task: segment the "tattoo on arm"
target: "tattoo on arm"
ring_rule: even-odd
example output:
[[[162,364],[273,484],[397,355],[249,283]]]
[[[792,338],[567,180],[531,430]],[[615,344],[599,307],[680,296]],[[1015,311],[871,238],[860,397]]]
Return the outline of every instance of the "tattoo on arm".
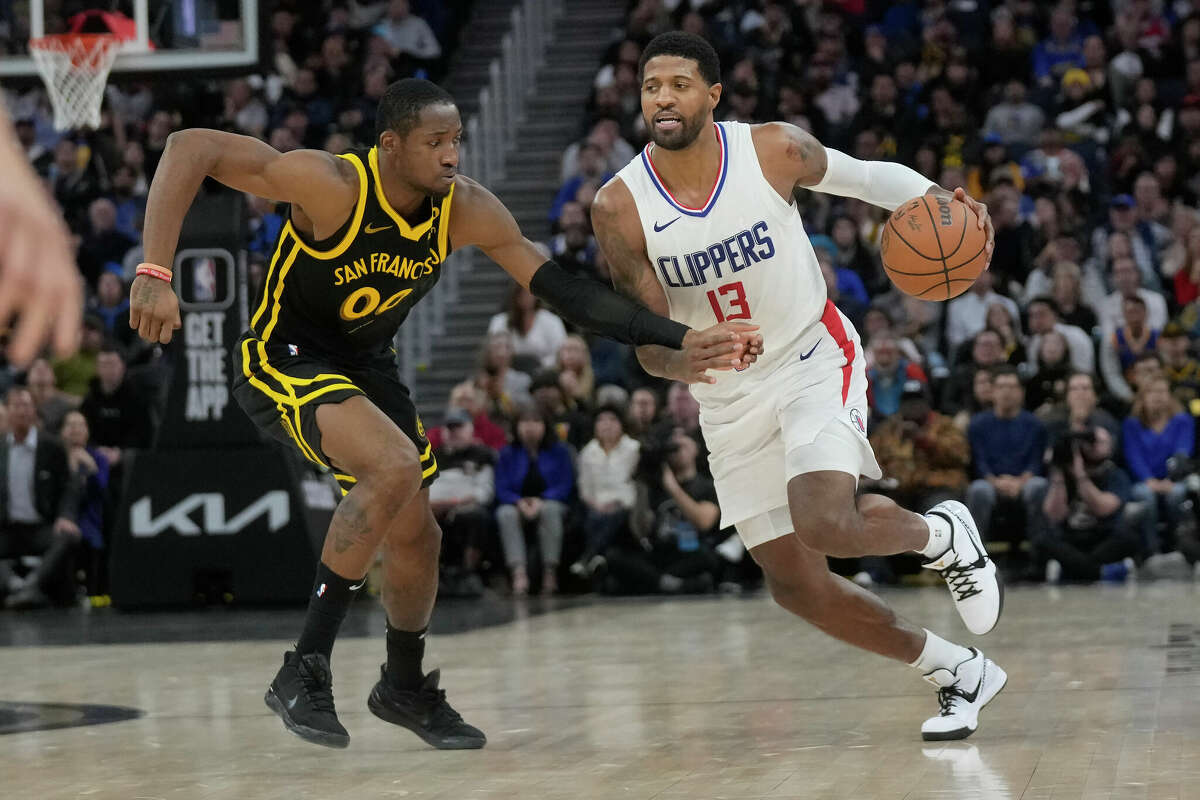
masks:
[[[616,213],[602,204],[596,204],[593,209],[593,222],[596,238],[608,262],[614,288],[624,295],[641,303],[657,313],[666,315],[667,309],[661,307],[662,290],[652,272],[646,269],[645,257],[634,250],[616,228]],[[671,377],[670,371],[678,351],[658,345],[643,345],[636,349],[638,360],[648,373],[661,377]]]
[[[797,127],[789,126],[785,129],[787,134],[786,155],[797,174],[796,187],[806,187],[819,183],[826,174],[828,159],[824,148],[812,135]]]

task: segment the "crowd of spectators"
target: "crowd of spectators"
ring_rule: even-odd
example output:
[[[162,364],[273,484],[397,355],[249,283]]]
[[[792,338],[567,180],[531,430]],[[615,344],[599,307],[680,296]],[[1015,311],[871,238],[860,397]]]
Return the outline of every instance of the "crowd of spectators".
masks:
[[[870,383],[871,437],[885,476],[861,488],[886,493],[918,512],[946,497],[967,501],[992,547],[1015,573],[1052,581],[1192,574],[1200,549],[1196,532],[1195,415],[1200,413],[1200,211],[1200,2],[1185,0],[893,2],[870,0],[633,0],[596,74],[577,140],[562,153],[560,189],[547,195],[554,234],[544,246],[564,266],[605,281],[610,275],[589,227],[594,192],[646,143],[636,71],[642,48],[655,34],[676,28],[705,36],[721,54],[724,90],[717,119],[755,123],[781,119],[858,158],[902,161],[947,188],[961,186],[988,206],[997,232],[992,267],[966,294],[947,303],[922,302],[892,289],[878,261],[879,234],[888,213],[860,202],[799,190],[795,196],[833,299],[862,333]],[[442,471],[431,496],[444,532],[442,592],[478,596],[488,584],[516,594],[592,589],[610,593],[737,591],[755,582],[755,567],[731,528],[721,526],[696,404],[686,387],[646,376],[628,347],[578,334],[516,286],[487,328],[476,369],[463,377],[430,435]],[[9,99],[30,159],[46,177],[79,239],[80,267],[91,293],[84,347],[71,361],[37,365],[22,376],[0,368],[0,385],[24,384],[44,430],[61,432],[81,504],[102,514],[121,450],[145,442],[145,408],[153,408],[157,351],[142,346],[125,328],[127,280],[135,263],[146,191],[170,131],[201,123],[262,137],[281,150],[304,146],[336,151],[371,140],[375,103],[389,81],[412,73],[440,77],[466,4],[393,0],[387,3],[278,4],[270,15],[269,69],[262,75],[162,88],[126,83],[110,88],[102,128],[90,134],[56,135],[38,92]],[[249,201],[250,249],[260,269],[284,218],[268,202]],[[836,565],[863,582],[896,580],[917,570],[913,559],[899,557]],[[83,510],[70,522],[86,538]]]

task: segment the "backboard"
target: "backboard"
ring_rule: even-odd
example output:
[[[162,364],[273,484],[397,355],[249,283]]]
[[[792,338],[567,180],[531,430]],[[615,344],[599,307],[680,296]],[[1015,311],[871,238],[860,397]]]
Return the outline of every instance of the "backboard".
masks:
[[[28,52],[28,40],[32,37],[66,32],[76,14],[88,11],[116,11],[132,22],[134,38],[124,43],[112,69],[113,73],[153,73],[164,71],[253,67],[259,60],[259,0],[25,0],[11,3],[0,2],[0,79],[34,77],[38,74],[34,63]],[[98,20],[89,22],[88,32],[104,32],[104,26]]]

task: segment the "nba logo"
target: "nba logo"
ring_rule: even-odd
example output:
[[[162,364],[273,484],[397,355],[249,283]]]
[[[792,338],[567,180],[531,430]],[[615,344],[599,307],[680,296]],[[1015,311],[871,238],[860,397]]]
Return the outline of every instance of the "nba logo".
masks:
[[[852,424],[856,430],[865,435],[866,433],[866,425],[862,413],[856,408],[850,409],[850,419]]]
[[[326,583],[321,583],[316,593],[317,598],[322,597],[326,590]]]
[[[299,349],[296,345],[292,344],[287,344],[288,351],[291,356],[295,356],[299,355]]]
[[[196,261],[194,269],[194,282],[193,286],[194,296],[194,301],[198,303],[207,303],[216,301],[217,286],[216,264],[211,258],[201,258]]]

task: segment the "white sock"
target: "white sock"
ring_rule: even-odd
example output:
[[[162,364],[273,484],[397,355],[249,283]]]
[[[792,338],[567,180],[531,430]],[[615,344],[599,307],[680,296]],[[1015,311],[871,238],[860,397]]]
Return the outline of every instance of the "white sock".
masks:
[[[949,548],[952,542],[952,529],[950,523],[940,516],[934,515],[925,515],[921,518],[926,522],[930,532],[929,540],[924,547],[917,551],[926,558],[930,559],[939,556]]]
[[[925,674],[930,673],[937,669],[946,669],[953,673],[958,665],[974,657],[972,651],[967,648],[948,641],[925,629],[926,639],[922,652],[915,661],[909,664]]]

